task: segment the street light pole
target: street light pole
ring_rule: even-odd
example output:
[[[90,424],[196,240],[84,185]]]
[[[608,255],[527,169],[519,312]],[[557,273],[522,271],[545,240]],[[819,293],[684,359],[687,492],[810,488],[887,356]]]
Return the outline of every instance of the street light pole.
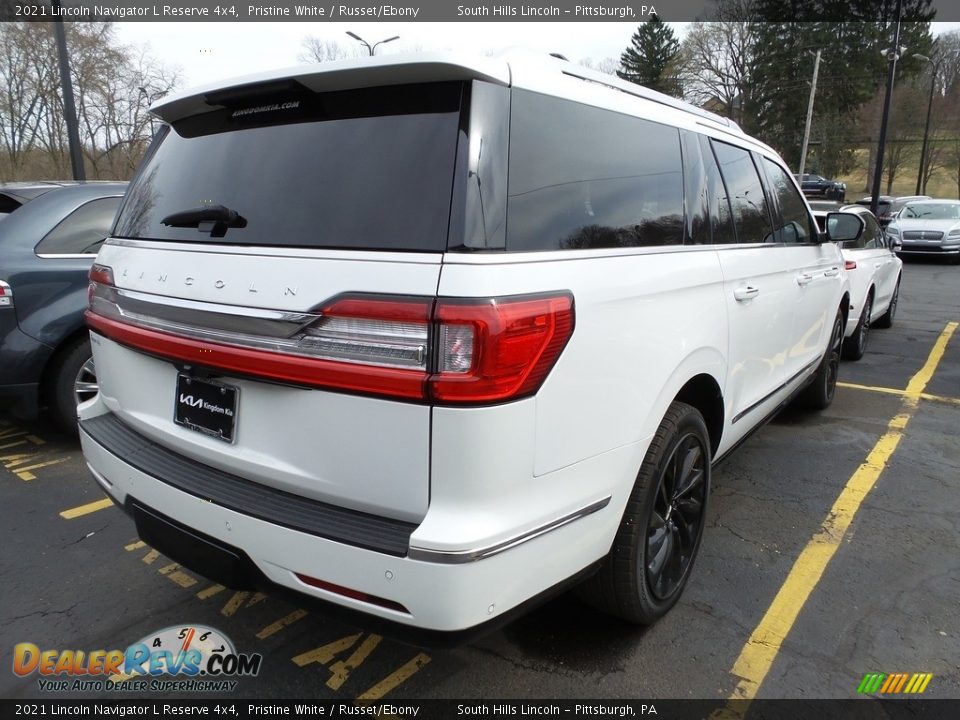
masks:
[[[899,45],[900,37],[902,8],[903,0],[897,0],[895,30],[893,45],[888,52],[889,68],[878,146],[871,196],[871,211],[874,215],[878,215],[878,208],[888,121],[891,107],[893,87],[895,78],[896,66],[901,50]]]
[[[372,45],[372,46],[362,38],[356,34],[350,31],[346,31],[347,35],[358,41],[367,48],[370,56],[374,56],[376,48],[380,45],[389,42],[399,39],[400,36],[395,36],[380,41]]]
[[[920,195],[925,188],[924,177],[928,145],[928,141],[933,99],[937,74],[939,69],[940,61],[935,63],[929,58],[921,54],[914,54],[913,57],[927,62],[931,67],[931,80],[926,119],[921,152],[917,182],[915,195]]]
[[[58,55],[59,68],[63,98],[65,119],[67,127],[69,149],[73,176],[74,180],[81,181],[86,179],[81,146],[80,141],[75,103],[71,80],[64,27],[60,16],[61,4],[60,0],[52,0],[55,18],[53,22]]]
[[[814,68],[806,118],[804,135],[802,145],[801,156],[798,173],[798,181],[802,184],[807,152],[816,90],[821,53],[821,49],[817,49],[815,56]]]

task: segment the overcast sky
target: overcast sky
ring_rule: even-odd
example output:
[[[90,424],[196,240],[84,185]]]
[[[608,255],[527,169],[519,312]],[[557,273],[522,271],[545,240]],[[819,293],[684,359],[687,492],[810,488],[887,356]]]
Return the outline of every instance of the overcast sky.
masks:
[[[183,75],[182,88],[236,76],[298,64],[302,38],[313,35],[345,45],[358,44],[344,33],[350,29],[371,43],[396,35],[401,39],[379,47],[377,52],[383,54],[414,50],[436,50],[453,49],[481,54],[516,46],[547,52],[559,52],[571,60],[617,58],[628,44],[637,24],[620,22],[487,23],[473,22],[449,23],[297,23],[293,22],[237,23],[201,23],[189,22],[167,23],[123,22],[116,25],[119,39],[126,44],[148,48],[152,55],[168,65],[179,66]],[[960,28],[960,23],[934,23],[934,34]],[[681,38],[689,23],[670,23]]]

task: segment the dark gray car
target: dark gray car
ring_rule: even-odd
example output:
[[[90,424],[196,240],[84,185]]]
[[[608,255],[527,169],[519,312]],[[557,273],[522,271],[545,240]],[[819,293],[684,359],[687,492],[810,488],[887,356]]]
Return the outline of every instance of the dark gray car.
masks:
[[[7,201],[8,212],[0,223],[0,408],[29,416],[35,415],[44,406],[66,431],[76,431],[75,405],[96,393],[96,382],[84,317],[89,268],[109,230],[127,184],[118,182],[85,183],[17,183],[0,186],[0,197]]]

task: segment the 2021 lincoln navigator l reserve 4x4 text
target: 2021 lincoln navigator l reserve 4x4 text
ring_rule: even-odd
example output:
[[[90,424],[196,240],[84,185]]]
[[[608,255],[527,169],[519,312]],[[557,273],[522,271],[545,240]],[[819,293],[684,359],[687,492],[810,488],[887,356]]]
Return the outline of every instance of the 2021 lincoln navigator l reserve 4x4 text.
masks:
[[[703,529],[711,466],[793,397],[822,408],[833,398],[848,297],[839,249],[821,238],[798,186],[778,155],[728,122],[663,95],[550,58],[519,56],[477,59],[421,54],[336,63],[263,75],[164,98],[153,110],[166,124],[141,166],[91,274],[89,323],[101,392],[79,408],[83,449],[97,482],[135,517],[141,537],[178,561],[234,587],[267,582],[421,630],[457,631],[478,626],[573,578],[594,606],[635,622],[652,622],[671,607],[687,582]],[[855,235],[857,217],[833,225]]]

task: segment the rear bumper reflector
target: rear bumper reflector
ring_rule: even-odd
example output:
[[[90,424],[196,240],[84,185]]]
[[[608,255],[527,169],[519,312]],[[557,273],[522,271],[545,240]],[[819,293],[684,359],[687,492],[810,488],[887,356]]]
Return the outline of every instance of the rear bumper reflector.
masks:
[[[357,600],[410,615],[409,610],[401,604],[391,600],[372,595],[298,573],[295,573],[296,577],[305,584],[320,589],[345,597]]]

